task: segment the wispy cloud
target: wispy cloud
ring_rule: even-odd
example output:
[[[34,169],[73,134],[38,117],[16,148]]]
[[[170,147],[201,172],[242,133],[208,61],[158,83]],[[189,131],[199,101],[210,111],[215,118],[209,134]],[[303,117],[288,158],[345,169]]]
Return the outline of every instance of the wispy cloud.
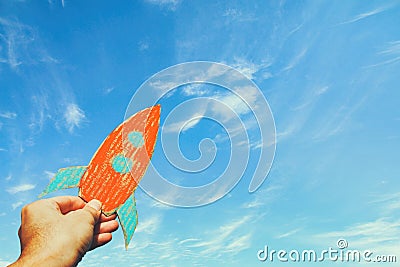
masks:
[[[204,116],[204,110],[202,111],[194,111],[194,113],[190,114],[190,118],[186,118],[169,124],[163,127],[163,133],[182,133],[196,126]]]
[[[66,127],[69,131],[71,133],[73,132],[75,128],[80,127],[81,123],[85,120],[86,117],[84,111],[80,109],[78,105],[74,103],[71,103],[66,106],[66,110],[65,111],[64,116],[66,123]]]
[[[13,210],[14,210],[24,204],[23,203],[22,201],[17,201],[19,202],[12,203],[12,205],[11,205]]]
[[[7,119],[16,119],[17,117],[17,113],[8,111],[4,111],[6,112],[0,112],[0,117]]]
[[[187,243],[200,241],[200,239],[196,238],[189,238],[179,241],[178,245],[179,244],[181,245]]]
[[[356,249],[368,249],[377,252],[388,254],[398,255],[398,244],[400,240],[400,220],[398,216],[400,209],[400,193],[397,192],[393,193],[371,195],[372,200],[367,203],[370,211],[377,211],[378,215],[374,218],[367,220],[354,223],[346,226],[340,229],[314,234],[314,238],[319,241],[326,242],[329,240],[334,240],[340,238],[345,238],[349,243],[349,247]]]
[[[137,266],[167,265],[172,266],[179,261],[183,262],[190,261],[190,266],[203,266],[209,263],[232,261],[237,254],[251,247],[254,230],[245,226],[258,220],[258,214],[236,216],[214,224],[203,224],[202,230],[194,234],[187,236],[181,236],[180,232],[173,233],[164,231],[167,223],[162,223],[158,214],[150,217],[143,222],[139,222],[138,229],[142,223],[143,229],[135,234],[134,239],[126,253],[121,254],[120,249],[124,247],[122,243],[114,247],[115,251],[113,254],[115,262],[125,262],[129,259],[134,258],[137,260]],[[84,259],[86,266],[89,259]],[[145,231],[148,226],[149,230]]]
[[[316,102],[320,96],[327,92],[329,90],[329,86],[323,86],[319,87],[316,87],[315,90],[312,90],[311,93],[304,96],[302,101],[301,102],[301,103],[294,107],[292,109],[296,111],[303,109],[310,106],[312,104]]]
[[[275,237],[278,239],[280,239],[288,237],[293,235],[297,233],[301,230],[301,228],[298,228],[294,229],[285,233],[281,234]]]
[[[161,225],[162,221],[162,217],[161,219],[160,215],[153,215],[151,216],[146,218],[142,221],[139,221],[138,224],[136,231],[137,232],[139,233],[142,232],[149,234],[153,234],[158,230]]]
[[[297,66],[307,53],[308,49],[307,47],[299,51],[290,61],[282,70],[283,71],[287,71],[292,69],[296,66]]]
[[[282,129],[277,129],[278,131],[276,136],[278,141],[282,141],[293,136],[295,134],[299,132],[309,120],[315,105],[320,101],[324,94],[328,92],[331,86],[323,85],[317,85],[310,89],[305,91],[301,97],[299,97],[299,102],[295,104],[290,109],[293,113],[285,124],[285,127]]]
[[[179,5],[181,1],[179,0],[144,0],[148,3],[151,4],[156,5],[163,8],[167,8],[168,10],[175,11],[176,9]]]
[[[264,189],[260,190],[253,194],[252,193],[253,199],[249,201],[242,204],[241,208],[248,210],[249,209],[257,209],[263,207],[269,206],[280,197],[281,193],[283,187],[280,185],[270,185]]]
[[[400,40],[396,40],[398,41],[392,41],[386,44],[382,50],[383,51],[378,52],[378,55],[383,57],[382,61],[375,64],[373,64],[363,67],[365,68],[369,68],[381,66],[395,63],[400,62]]]
[[[16,193],[28,191],[33,189],[37,186],[32,184],[26,183],[27,184],[23,184],[8,188],[6,191],[11,194],[16,194]]]
[[[150,47],[149,42],[145,41],[141,41],[138,43],[138,47],[139,51],[143,52],[144,51],[149,50]]]
[[[251,244],[252,233],[250,232],[238,234],[238,232],[244,232],[238,229],[245,229],[244,225],[246,225],[253,217],[248,215],[243,217],[239,220],[236,220],[221,226],[215,231],[209,234],[209,236],[205,235],[201,238],[195,238],[190,241],[185,241],[185,245],[189,248],[195,249],[193,248],[199,249],[199,253],[202,255],[223,254],[228,254],[231,256],[238,253],[243,250],[249,248]]]
[[[400,211],[400,193],[392,193],[390,194],[381,194],[373,196],[373,200],[368,203],[369,204],[378,205],[380,210],[386,215],[388,216],[393,214],[394,212],[399,211]]]
[[[210,90],[209,90],[203,86],[204,85],[199,83],[196,83],[192,84],[186,85],[182,87],[181,92],[184,96],[203,96],[209,94],[210,94]]]
[[[387,6],[383,6],[374,9],[370,11],[365,12],[357,15],[350,19],[346,21],[339,23],[339,25],[353,23],[358,21],[369,17],[380,13],[385,11],[390,8]]]
[[[392,54],[399,55],[400,53],[400,40],[396,40],[398,41],[393,41],[389,42],[381,52],[378,53],[380,54],[385,54],[394,55]]]
[[[325,139],[338,134],[341,133],[350,122],[353,114],[354,113],[363,106],[368,98],[367,94],[362,97],[356,102],[349,107],[343,105],[337,110],[335,110],[333,114],[328,121],[324,121],[323,126],[320,128],[313,134],[312,139],[317,140],[315,141],[325,140]]]
[[[398,244],[400,233],[400,220],[391,220],[387,218],[380,218],[376,220],[351,225],[342,230],[323,233],[315,235],[314,238],[321,240],[329,240],[343,238],[350,240],[349,244],[352,248],[367,249],[378,251],[384,250],[385,253],[398,253]]]
[[[114,91],[115,87],[111,86],[112,87],[108,87],[103,90],[103,92],[106,96],[107,95]]]
[[[216,99],[220,101],[225,105],[218,104],[212,105],[212,110],[215,114],[219,114],[226,118],[232,117],[235,114],[239,115],[244,115],[250,113],[251,111],[250,107],[252,107],[256,100],[256,95],[254,92],[246,90],[246,88],[240,88],[239,96],[233,93],[215,96],[215,100]],[[250,101],[249,106],[247,105],[241,97],[245,97]],[[232,110],[226,109],[224,105],[229,106]],[[235,112],[231,112],[231,110],[234,111]]]
[[[16,20],[10,20],[0,17],[0,44],[3,44],[5,48],[4,51],[4,55],[0,54],[0,58],[3,58],[0,62],[8,64],[12,69],[17,70],[20,65],[26,62],[32,61],[31,49],[31,45],[35,38],[36,34],[33,29],[29,26],[23,24]]]
[[[50,118],[51,118],[50,109],[48,101],[48,97],[46,93],[42,91],[32,96],[31,101],[32,99],[32,104],[35,108],[31,113],[31,120],[29,126],[32,132],[36,133],[41,132],[46,120]]]
[[[241,23],[246,22],[250,22],[258,20],[255,14],[246,13],[241,10],[234,8],[228,8],[223,12],[222,16],[228,18],[230,22],[239,22]]]
[[[272,63],[267,61],[259,63],[252,62],[242,57],[234,57],[234,58],[233,62],[229,62],[229,65],[239,71],[248,78],[252,80],[255,80],[256,78],[260,78],[260,77],[264,79],[272,77],[272,76],[267,70],[267,69]]]
[[[44,171],[45,176],[50,180],[50,179],[54,178],[55,174],[54,172],[48,171]]]

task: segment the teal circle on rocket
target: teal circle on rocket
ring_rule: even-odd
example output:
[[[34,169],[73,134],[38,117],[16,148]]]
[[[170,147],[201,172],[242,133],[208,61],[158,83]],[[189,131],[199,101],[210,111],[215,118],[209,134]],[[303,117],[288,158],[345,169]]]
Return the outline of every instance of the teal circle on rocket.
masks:
[[[123,174],[128,173],[132,167],[133,163],[131,159],[124,156],[125,155],[120,154],[116,156],[115,156],[112,162],[112,166],[115,171]]]
[[[137,131],[133,131],[128,134],[128,139],[129,141],[134,147],[139,148],[143,146],[144,144],[144,139],[142,133]]]

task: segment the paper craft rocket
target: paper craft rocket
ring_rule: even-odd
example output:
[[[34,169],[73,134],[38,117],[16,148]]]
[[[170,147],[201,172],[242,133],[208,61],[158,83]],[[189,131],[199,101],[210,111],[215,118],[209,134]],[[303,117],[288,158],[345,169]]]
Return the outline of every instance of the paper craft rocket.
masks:
[[[134,195],[134,192],[145,172],[152,156],[156,142],[160,118],[160,105],[156,105],[145,109],[133,115],[112,131],[104,141],[92,158],[88,166],[79,166],[64,168],[59,170],[46,188],[39,197],[42,197],[48,193],[62,189],[79,187],[79,196],[84,200],[88,202],[93,199],[98,199],[103,203],[102,212],[107,216],[117,212],[124,235],[126,249],[127,248],[135,230],[137,223],[137,213]]]

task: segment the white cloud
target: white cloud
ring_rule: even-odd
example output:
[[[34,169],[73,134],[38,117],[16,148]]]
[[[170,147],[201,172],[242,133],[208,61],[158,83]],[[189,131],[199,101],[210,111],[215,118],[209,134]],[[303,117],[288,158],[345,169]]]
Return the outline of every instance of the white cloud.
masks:
[[[379,7],[375,9],[367,12],[362,13],[358,15],[357,15],[350,19],[341,23],[339,23],[339,25],[353,23],[358,21],[369,17],[380,13],[388,9],[390,7]]]
[[[249,233],[242,236],[238,237],[234,239],[225,246],[226,251],[228,252],[235,253],[235,254],[250,247],[251,246],[251,242],[252,234]]]
[[[28,191],[33,189],[37,186],[36,185],[30,184],[22,184],[20,185],[8,188],[6,191],[11,194],[16,194],[16,193]]]
[[[386,44],[382,51],[377,54],[386,57],[387,59],[381,62],[374,64],[366,66],[365,68],[369,68],[374,67],[381,66],[394,63],[400,61],[400,41],[399,40],[395,41],[392,41]]]
[[[350,225],[343,230],[328,232],[315,235],[314,237],[321,242],[326,242],[342,238],[346,239],[349,243],[349,247],[360,249],[368,249],[376,252],[380,251],[386,253],[398,253],[398,245],[400,233],[400,220],[392,220],[388,218],[379,218],[377,220]]]
[[[232,119],[236,113],[239,117],[250,113],[258,108],[257,101],[263,101],[257,98],[258,92],[251,87],[242,86],[244,87],[240,87],[234,88],[235,90],[227,94],[219,95],[215,95],[213,98],[223,103],[214,103],[211,107],[213,114],[220,115],[226,120]],[[228,110],[225,105],[230,108]]]
[[[145,41],[141,41],[138,43],[138,47],[139,51],[143,52],[144,51],[148,50],[149,48],[149,43]]]
[[[42,129],[46,120],[50,118],[51,118],[49,105],[48,102],[48,95],[43,92],[41,92],[37,94],[32,96],[31,101],[32,99],[32,104],[35,108],[35,109],[32,113],[29,128],[34,132],[40,132]]]
[[[149,82],[149,86],[155,89],[155,90],[163,92],[171,89],[175,88],[179,83],[175,81],[170,81],[166,82],[162,81],[155,81],[150,83]]]
[[[32,52],[31,54],[33,48],[32,44],[35,39],[36,35],[34,31],[30,26],[22,24],[15,20],[8,20],[0,17],[0,46],[2,43],[5,48],[4,50],[5,54],[0,56],[4,58],[0,62],[8,64],[13,70],[18,70],[18,67],[23,63],[32,61]],[[33,54],[36,55],[37,53]]]
[[[269,67],[271,63],[266,62],[258,64],[251,62],[244,58],[236,57],[235,57],[233,62],[229,64],[231,65],[230,66],[234,68],[240,72],[244,75],[249,79],[254,80],[256,75],[260,74],[260,77],[264,78],[264,79],[273,76],[268,72],[264,70]]]
[[[238,253],[251,247],[251,243],[254,233],[253,229],[246,227],[250,222],[253,223],[259,218],[259,214],[245,215],[241,214],[235,218],[227,218],[224,223],[217,222],[217,224],[206,224],[194,235],[185,236],[184,232],[175,233],[168,231],[163,231],[168,227],[168,223],[162,223],[160,215],[154,215],[147,218],[143,223],[139,221],[138,228],[143,226],[142,230],[138,229],[128,250],[123,253],[119,253],[124,247],[121,239],[121,243],[113,247],[110,255],[116,263],[125,263],[134,257],[137,263],[131,266],[172,266],[179,261],[182,262],[190,262],[190,266],[207,266],[211,263],[222,263],[234,260]],[[99,259],[99,255],[92,254],[85,257],[83,261],[83,265],[96,266],[95,259]],[[176,222],[178,228],[180,222]],[[150,228],[145,232],[146,227]],[[88,263],[93,261],[93,265]]]
[[[49,180],[53,178],[54,178],[54,177],[56,173],[49,171],[44,171],[44,173]]]
[[[226,18],[228,23],[231,22],[240,22],[238,23],[251,22],[256,21],[258,19],[256,15],[257,14],[247,13],[243,13],[242,10],[240,10],[233,8],[229,8],[227,9],[226,9],[222,15],[222,16]]]
[[[166,8],[172,11],[176,10],[181,1],[179,0],[146,0],[147,3],[155,5],[158,5],[159,7]]]
[[[375,253],[385,253],[386,255],[393,254],[395,255],[399,253],[398,246],[400,239],[400,220],[397,213],[400,211],[400,193],[385,194],[381,194],[373,196],[373,200],[368,203],[371,211],[375,209],[381,213],[381,216],[374,219],[363,221],[349,225],[341,229],[320,233],[314,235],[316,242],[328,242],[339,238],[343,238],[347,240],[350,248],[357,249],[367,249],[372,251]]]
[[[325,140],[325,139],[338,134],[342,132],[351,121],[351,118],[354,113],[363,106],[368,98],[368,94],[366,94],[357,101],[359,102],[354,103],[349,107],[343,105],[337,109],[333,111],[331,116],[326,116],[328,120],[323,122],[323,126],[317,129],[317,131],[313,134],[312,139],[317,140],[315,141]]]
[[[192,83],[194,84],[189,84],[182,87],[182,94],[186,96],[203,96],[210,93],[206,88],[204,88],[203,84],[199,83]]]
[[[19,201],[15,203],[12,203],[12,209],[14,210],[20,206],[24,204],[23,203],[22,201]]]
[[[147,234],[153,234],[158,230],[161,225],[162,221],[162,218],[158,215],[153,215],[153,216],[145,218],[144,219],[143,221],[139,221],[137,227],[136,232],[138,233],[143,232]]]
[[[387,215],[391,215],[395,212],[400,210],[400,193],[393,193],[391,194],[378,194],[380,195],[374,197],[374,200],[369,202],[368,204],[380,205],[379,206],[379,210],[383,212],[383,214]]]
[[[189,238],[179,241],[180,246],[181,245],[187,243],[199,241],[201,240],[197,238]]]
[[[295,111],[296,111],[312,106],[312,104],[316,103],[317,100],[324,94],[329,90],[329,86],[320,86],[322,87],[317,87],[313,90],[310,91],[312,92],[308,94],[306,93],[303,97],[303,99],[301,103],[291,109]]]
[[[396,40],[398,41],[392,41],[387,44],[384,50],[379,53],[380,54],[400,54],[400,40]]]
[[[166,133],[177,133],[184,132],[196,126],[204,116],[205,109],[200,111],[193,111],[193,115],[192,113],[189,118],[185,118],[182,120],[176,122],[168,123],[168,125],[163,127],[162,131]]]
[[[281,195],[281,191],[283,187],[280,185],[270,185],[264,189],[260,190],[253,194],[251,195],[255,197],[251,200],[242,204],[241,208],[248,210],[249,209],[254,209],[260,207],[264,207],[269,206],[278,199]]]
[[[113,87],[108,87],[103,90],[104,94],[107,95],[111,93],[113,90],[114,92],[115,87],[111,86]]]
[[[235,114],[233,113],[234,112],[239,115],[243,115],[248,113],[251,111],[250,109],[242,99],[238,96],[232,93],[223,96],[219,96],[216,98],[224,104],[231,108],[233,112],[226,112],[227,111],[229,111],[220,104],[213,105],[213,112],[217,114],[224,114],[223,116],[226,118],[230,117]]]
[[[285,233],[279,235],[275,237],[278,239],[285,238],[291,236],[296,233],[300,231],[301,229],[302,228],[298,228],[293,230],[292,230]]]
[[[85,114],[83,110],[79,108],[79,106],[73,103],[69,104],[68,104],[65,111],[64,116],[66,122],[66,126],[71,134],[74,130],[74,128],[79,127],[81,124],[85,119]]]
[[[14,112],[7,111],[3,112],[0,112],[0,117],[8,119],[15,119],[17,118],[17,114]]]
[[[306,54],[308,50],[308,48],[303,48],[298,54],[293,57],[291,61],[290,61],[286,67],[284,67],[282,71],[285,71],[290,70],[296,66],[298,65],[298,64],[303,58]]]
[[[212,232],[207,235],[203,235],[202,238],[194,238],[189,241],[183,240],[180,242],[186,243],[187,248],[197,248],[201,251],[198,252],[203,256],[217,254],[234,255],[250,247],[250,242],[252,234],[247,231],[249,230],[244,227],[248,222],[253,220],[252,216],[246,215],[241,218],[241,219],[230,222],[221,226],[217,230]],[[245,229],[247,233],[246,234],[240,233],[239,229]]]

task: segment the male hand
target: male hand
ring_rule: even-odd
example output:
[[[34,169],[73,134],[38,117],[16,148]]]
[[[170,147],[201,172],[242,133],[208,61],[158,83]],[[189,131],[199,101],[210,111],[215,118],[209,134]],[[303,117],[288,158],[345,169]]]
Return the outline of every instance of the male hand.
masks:
[[[118,223],[115,219],[116,215],[108,217],[101,213],[101,203],[97,200],[93,200],[86,204],[80,197],[66,196],[61,196],[37,201],[24,207],[21,212],[21,226],[18,232],[21,246],[21,254],[18,261],[9,266],[63,266],[68,267],[77,265],[87,251],[103,245],[111,241],[113,232],[118,228]]]

